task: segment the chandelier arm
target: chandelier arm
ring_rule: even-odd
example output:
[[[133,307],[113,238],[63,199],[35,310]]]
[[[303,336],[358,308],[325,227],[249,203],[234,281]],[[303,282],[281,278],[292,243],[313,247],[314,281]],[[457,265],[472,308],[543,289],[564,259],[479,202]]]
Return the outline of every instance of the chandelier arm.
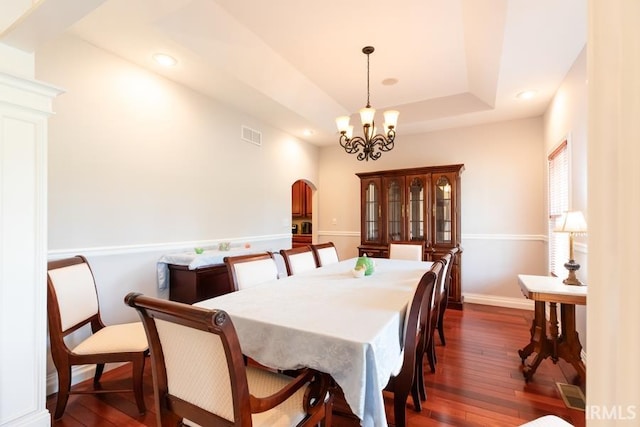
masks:
[[[372,138],[370,144],[373,146],[377,146],[380,151],[385,152],[391,151],[394,147],[394,140],[392,135],[389,139],[383,135],[379,134]]]
[[[360,152],[360,146],[364,147],[364,140],[360,137],[354,137],[350,139],[342,132],[339,140],[340,144],[345,150],[349,154],[354,154]]]

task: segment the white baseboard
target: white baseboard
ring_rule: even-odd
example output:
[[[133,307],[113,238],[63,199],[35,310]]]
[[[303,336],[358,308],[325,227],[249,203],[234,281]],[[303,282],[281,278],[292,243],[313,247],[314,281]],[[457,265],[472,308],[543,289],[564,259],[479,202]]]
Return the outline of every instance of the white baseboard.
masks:
[[[95,369],[95,365],[79,365],[77,366],[73,366],[71,370],[71,382],[72,386],[84,381],[88,379],[92,379],[94,377]],[[46,396],[50,395],[58,391],[58,380],[57,373],[54,372],[47,375],[46,388]],[[124,364],[125,363],[110,363],[105,365],[103,374]],[[146,360],[149,364],[150,361]]]
[[[521,298],[514,298],[480,294],[463,293],[463,299],[464,303],[471,303],[485,305],[504,307],[527,310],[534,310],[534,303],[533,301]]]
[[[0,424],[0,427],[43,427],[51,427],[51,415],[48,410],[44,409],[19,418],[10,420],[6,423]]]

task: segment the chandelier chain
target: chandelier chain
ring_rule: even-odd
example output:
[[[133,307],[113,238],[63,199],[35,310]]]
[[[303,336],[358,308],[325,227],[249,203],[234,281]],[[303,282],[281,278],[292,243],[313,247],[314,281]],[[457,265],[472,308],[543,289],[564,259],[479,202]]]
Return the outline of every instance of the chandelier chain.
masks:
[[[370,67],[369,63],[370,59],[370,53],[367,53],[367,101],[366,108],[370,108]]]

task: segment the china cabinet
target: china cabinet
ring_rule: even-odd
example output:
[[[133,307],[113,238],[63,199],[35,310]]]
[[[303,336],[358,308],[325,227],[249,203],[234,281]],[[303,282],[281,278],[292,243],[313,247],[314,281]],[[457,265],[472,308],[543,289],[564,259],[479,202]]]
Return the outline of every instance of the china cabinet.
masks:
[[[437,260],[454,247],[458,247],[460,251],[454,258],[451,285],[449,291],[449,307],[462,309],[462,302],[460,282],[460,269],[461,255],[460,199],[461,195],[460,177],[465,165],[463,164],[370,172],[356,174],[361,180],[361,243],[358,254],[376,257],[388,257],[388,244],[394,241],[426,241],[424,260]]]

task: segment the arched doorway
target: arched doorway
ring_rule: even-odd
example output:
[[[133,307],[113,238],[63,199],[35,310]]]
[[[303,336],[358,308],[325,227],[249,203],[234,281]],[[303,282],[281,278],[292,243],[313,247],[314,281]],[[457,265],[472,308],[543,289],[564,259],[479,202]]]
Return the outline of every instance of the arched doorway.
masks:
[[[292,214],[292,246],[296,247],[308,245],[312,243],[312,232],[313,204],[312,200],[313,196],[313,188],[304,180],[297,180],[292,185],[292,196],[291,200]]]

